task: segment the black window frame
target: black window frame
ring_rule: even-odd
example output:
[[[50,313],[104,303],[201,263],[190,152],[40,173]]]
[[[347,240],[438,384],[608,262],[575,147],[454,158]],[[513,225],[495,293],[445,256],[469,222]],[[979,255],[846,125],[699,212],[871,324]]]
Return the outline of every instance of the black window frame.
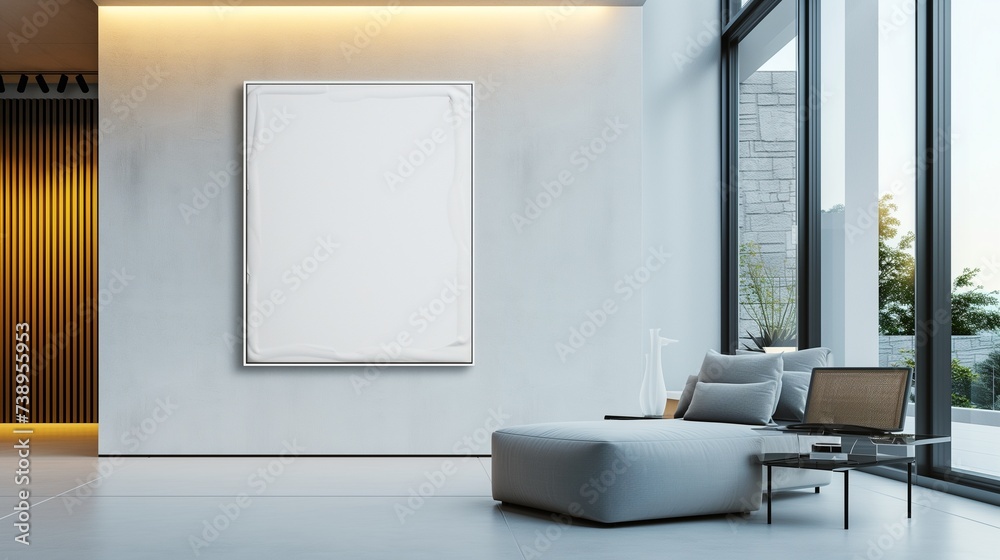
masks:
[[[819,0],[786,0],[796,2],[797,18],[797,66],[796,71],[797,121],[798,125],[796,178],[797,204],[797,338],[800,349],[820,345],[820,216],[820,118]],[[738,153],[738,112],[739,94],[737,45],[783,0],[755,0],[739,11],[724,29],[721,40],[721,150],[722,172],[721,207],[722,240],[721,349],[733,354],[739,345],[739,326]],[[723,18],[728,10],[738,5],[739,0],[722,0]]]

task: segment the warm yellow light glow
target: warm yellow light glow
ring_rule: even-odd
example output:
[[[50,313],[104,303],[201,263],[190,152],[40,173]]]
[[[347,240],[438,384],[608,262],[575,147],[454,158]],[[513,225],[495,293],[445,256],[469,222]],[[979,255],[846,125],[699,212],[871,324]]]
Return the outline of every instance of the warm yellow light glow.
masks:
[[[363,17],[375,15],[425,19],[430,18],[444,22],[451,21],[467,22],[477,19],[488,20],[498,24],[522,23],[527,18],[541,18],[556,26],[564,22],[589,20],[609,13],[614,8],[606,6],[423,6],[400,7],[379,6],[221,6],[189,6],[171,7],[157,6],[139,7],[112,6],[99,8],[100,17],[111,16],[164,19],[166,23],[193,18],[210,17],[223,23],[231,16],[255,18],[279,18],[292,17],[307,21],[329,17]]]
[[[266,49],[271,52],[295,51],[304,56],[338,55],[350,47],[365,48],[368,43],[403,56],[413,53],[412,49],[447,48],[451,44],[469,45],[469,40],[484,45],[508,44],[522,36],[549,37],[554,41],[582,40],[617,16],[640,8],[617,8],[597,6],[413,7],[219,7],[105,7],[100,10],[102,44],[113,50],[134,43],[139,49],[154,48],[159,57],[189,57],[206,49],[226,52],[238,44],[243,48]],[[150,34],[170,39],[156,41],[156,47],[145,46]]]
[[[94,423],[69,424],[63,423],[27,423],[23,424],[5,423],[0,425],[0,434],[4,434],[4,439],[15,439],[29,436],[41,440],[49,437],[54,438],[97,437],[98,431],[98,424]],[[18,430],[31,431],[31,434],[16,434]]]

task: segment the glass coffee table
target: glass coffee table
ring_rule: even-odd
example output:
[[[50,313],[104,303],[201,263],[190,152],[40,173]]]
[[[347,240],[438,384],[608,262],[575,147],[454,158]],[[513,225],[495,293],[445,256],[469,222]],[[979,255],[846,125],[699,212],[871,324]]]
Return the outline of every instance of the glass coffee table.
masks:
[[[912,517],[912,482],[915,460],[914,446],[949,442],[952,438],[945,436],[897,434],[884,436],[863,436],[825,432],[783,432],[789,435],[812,438],[840,438],[841,446],[862,451],[858,453],[847,453],[846,458],[834,459],[811,459],[809,453],[765,453],[760,458],[760,463],[767,468],[767,523],[772,524],[772,467],[779,467],[844,472],[844,529],[849,529],[849,472],[854,469],[886,465],[907,464],[907,518]]]

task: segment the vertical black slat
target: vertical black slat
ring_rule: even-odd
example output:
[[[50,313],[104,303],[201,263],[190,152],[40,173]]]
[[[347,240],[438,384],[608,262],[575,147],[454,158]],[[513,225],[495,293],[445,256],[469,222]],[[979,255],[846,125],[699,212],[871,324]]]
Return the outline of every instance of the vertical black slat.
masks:
[[[70,246],[67,241],[69,227],[68,200],[70,190],[74,187],[71,179],[58,190],[59,198],[57,207],[58,241],[57,255],[59,260],[58,287],[56,291],[59,299],[59,315],[52,332],[55,338],[56,360],[57,367],[50,374],[51,379],[65,379],[69,351],[67,347],[64,332],[68,319],[70,304],[69,297],[70,293],[67,287],[70,276],[69,257]],[[72,123],[69,130],[72,131]]]
[[[31,390],[31,414],[33,422],[44,422],[46,412],[49,408],[46,398],[48,385],[44,376],[39,373],[39,344],[44,338],[38,332],[38,324],[31,315],[35,297],[32,291],[33,267],[31,261],[33,246],[31,226],[35,196],[41,187],[40,161],[42,152],[40,126],[41,100],[33,100],[26,105],[26,119],[24,131],[27,142],[27,158],[21,163],[28,171],[27,179],[23,186],[22,194],[25,206],[24,218],[20,226],[21,233],[25,242],[25,251],[23,257],[24,267],[22,273],[23,286],[19,296],[24,302],[26,307],[24,320],[30,322],[31,328],[35,333],[32,337],[32,356],[31,361],[36,372]]]
[[[76,386],[69,381],[72,365],[68,368],[60,368],[58,377],[59,393],[61,402],[59,422],[70,422],[75,421],[70,414],[70,402],[72,402]],[[66,109],[71,106],[72,101],[59,100],[57,109],[59,118],[54,123],[53,133],[65,134],[66,122]],[[67,321],[70,317],[70,313],[64,313],[58,322],[58,336],[66,337],[68,325]],[[63,174],[60,169],[60,180],[55,187],[60,192],[65,191],[69,185],[61,180]],[[61,160],[68,144],[64,139],[61,147],[63,151],[58,159]],[[75,355],[67,347],[67,355],[71,357]],[[53,170],[57,169],[60,164],[56,163]]]
[[[66,387],[72,389],[68,394],[70,403],[66,410],[69,422],[79,422],[80,420],[76,413],[76,401],[80,398],[76,395],[84,389],[77,379],[77,372],[79,365],[79,356],[77,351],[69,355],[74,357],[69,367],[63,371],[61,383]],[[75,112],[76,100],[67,100],[62,103],[60,124],[59,128],[66,136],[66,140],[63,144],[63,153],[61,158],[65,163],[75,142],[74,130],[76,121]],[[75,302],[71,301],[70,305],[66,307],[66,313],[63,319],[63,333],[68,339],[70,330],[69,325],[74,319]],[[62,166],[63,183],[59,188],[64,192],[68,191],[73,184],[69,166]]]
[[[65,333],[72,349],[67,376],[63,382],[65,387],[63,392],[72,395],[67,408],[67,416],[74,422],[79,422],[79,402],[84,388],[81,382],[81,371],[84,366],[82,347],[79,330],[76,336],[70,336],[70,325],[78,324],[78,308],[81,290],[80,281],[80,263],[84,255],[82,251],[79,220],[80,210],[79,200],[86,185],[84,181],[68,181],[69,190],[73,204],[71,208],[74,223],[71,253],[74,257],[75,264],[71,277],[73,298],[72,296]],[[67,120],[73,123],[74,135],[66,144],[67,148],[79,145],[79,101],[72,100],[67,103]]]
[[[60,365],[58,379],[54,380],[58,387],[57,391],[60,398],[60,413],[65,419],[68,409],[69,395],[73,389],[67,382],[70,375],[73,361],[72,343],[67,336],[67,329],[72,316],[72,292],[70,288],[72,284],[72,267],[66,266],[60,279],[60,283],[65,305],[62,316],[55,331],[60,350],[59,357]],[[59,184],[57,189],[62,195],[60,201],[63,211],[61,221],[64,228],[64,242],[62,254],[67,260],[67,265],[71,263],[73,247],[71,243],[67,243],[67,238],[66,234],[72,231],[71,199],[73,190],[77,187],[68,176],[64,181]],[[72,101],[69,104],[62,126],[67,128],[68,135],[64,141],[71,146],[73,141]]]
[[[12,336],[6,329],[14,324],[9,314],[9,307],[12,300],[9,288],[8,278],[10,273],[8,244],[10,233],[9,203],[10,197],[10,176],[12,159],[9,154],[11,130],[9,101],[5,99],[0,99],[0,124],[2,128],[0,135],[2,142],[0,146],[0,165],[0,187],[2,187],[0,209],[3,220],[0,243],[2,243],[0,259],[0,271],[2,286],[2,317],[3,325],[0,330],[5,335],[0,343],[1,355],[4,364],[12,363],[10,348]],[[6,392],[8,387],[13,385],[5,379],[0,393],[3,403],[0,407],[1,414],[0,422],[12,422],[6,404],[10,402]]]
[[[32,196],[41,210],[39,214],[40,221],[45,219],[45,215],[51,212],[48,202],[52,186],[52,177],[50,169],[51,125],[50,120],[51,100],[41,100],[37,102],[39,115],[33,124],[36,131],[39,148],[39,156],[30,163],[37,170],[39,179],[32,189]],[[39,310],[35,320],[35,329],[39,332],[36,351],[39,354],[37,364],[40,374],[51,380],[51,374],[48,367],[46,347],[51,339],[50,324],[45,309],[51,305],[51,299],[48,287],[50,277],[41,261],[45,261],[45,230],[40,223],[33,235],[39,261],[36,267],[38,274],[35,284]],[[52,406],[39,406],[37,422],[51,422]],[[53,387],[50,381],[49,388]]]
[[[797,258],[797,301],[798,345],[801,349],[821,346],[821,181],[820,177],[821,100],[820,15],[819,0],[798,0],[797,26],[798,30],[797,85],[796,90],[799,120],[799,130],[797,140],[797,213],[798,235]]]
[[[35,127],[31,126],[37,119],[37,103],[32,103],[27,105],[25,129],[27,140],[27,166],[28,174],[27,179],[23,185],[22,195],[23,211],[19,229],[23,241],[21,283],[19,298],[23,302],[22,320],[30,323],[35,331],[35,323],[31,321],[32,296],[31,291],[31,269],[30,265],[31,245],[30,228],[33,187],[38,181],[37,166],[38,147]],[[30,413],[31,421],[39,420],[43,404],[39,397],[44,397],[44,387],[40,387],[36,384],[31,391],[32,395]],[[31,362],[36,363],[35,356],[31,356]],[[32,337],[33,341],[38,337]]]
[[[67,304],[57,332],[62,349],[60,374],[55,383],[60,402],[60,414],[63,421],[68,421],[73,388],[70,382],[75,360],[73,342],[68,336],[68,327],[72,318],[72,295],[73,271],[72,262],[74,249],[71,236],[73,228],[72,223],[72,202],[73,192],[78,186],[71,180],[67,180],[58,186],[59,191],[64,193],[63,204],[66,211],[63,218],[67,236],[67,242],[64,249],[68,265],[62,280],[64,294]],[[68,127],[70,134],[66,140],[71,146],[73,134],[72,100],[68,104],[66,117],[62,126]]]
[[[66,110],[68,103],[61,100],[55,107],[56,117],[52,134],[56,136],[58,153],[53,166],[53,172],[57,174],[57,180],[53,186],[51,193],[52,207],[52,222],[54,226],[59,221],[58,209],[62,199],[62,193],[67,189],[66,170],[66,154],[70,139],[67,127]],[[53,272],[49,285],[49,297],[51,301],[62,280]],[[54,316],[51,322],[52,327],[48,332],[54,332],[55,325],[60,324],[60,319]],[[50,228],[49,233],[50,253],[54,228]],[[60,385],[66,386],[65,382],[61,380]]]
[[[73,217],[75,213],[73,201],[81,186],[74,175],[74,168],[71,166],[66,169],[66,184],[62,191],[63,195],[63,208],[66,237],[66,253],[67,257],[66,270],[61,281],[64,305],[60,319],[60,331],[65,341],[62,354],[60,373],[66,385],[75,389],[74,393],[84,389],[72,382],[73,373],[79,360],[74,342],[69,335],[69,321],[73,321],[73,311],[77,299],[72,285],[77,276],[72,262],[77,248],[70,242],[74,237]],[[66,147],[72,147],[78,144],[78,138],[74,110],[75,101],[67,101],[66,116],[63,125],[67,133]]]
[[[81,305],[88,297],[86,279],[89,273],[91,258],[89,239],[90,226],[88,201],[91,182],[91,167],[88,165],[81,184],[79,205],[81,218],[80,237],[78,244],[82,256],[80,273],[78,277],[78,297],[74,310],[74,314],[78,329],[81,350],[78,360],[78,375],[76,381],[79,388],[77,402],[77,422],[87,422],[87,405],[89,401],[91,369],[89,363],[91,344],[88,334],[91,326],[84,323],[84,319],[80,311]],[[75,144],[82,149],[85,145],[89,130],[88,125],[89,117],[88,104],[81,102],[75,106],[77,118],[81,125],[81,129]]]
[[[31,314],[32,324],[36,326],[40,324],[38,312],[40,305],[40,301],[45,295],[39,291],[40,269],[39,262],[41,254],[39,243],[38,221],[40,217],[40,208],[43,194],[49,187],[50,175],[47,168],[50,144],[48,109],[50,104],[49,100],[41,100],[35,104],[37,109],[36,118],[36,142],[37,150],[34,165],[36,169],[37,182],[33,185],[30,194],[30,199],[32,206],[32,221],[28,235],[32,245],[30,256],[31,260],[31,295],[30,299],[32,310]],[[37,422],[48,422],[52,411],[51,407],[45,407],[38,410],[34,415]],[[43,340],[36,341],[34,350],[37,357],[41,349],[39,345]],[[43,391],[43,395],[51,392],[51,386]]]
[[[78,353],[76,360],[77,369],[74,383],[77,388],[74,401],[74,422],[85,422],[85,404],[88,399],[90,384],[90,370],[87,358],[89,354],[89,340],[87,336],[89,326],[83,324],[79,306],[87,297],[85,279],[89,268],[90,256],[88,241],[87,197],[90,188],[91,166],[87,164],[78,190],[77,205],[78,220],[77,237],[77,250],[79,255],[78,272],[76,277],[77,297],[74,305],[73,320],[76,324]],[[79,133],[76,140],[76,145],[82,147],[88,132],[86,104],[80,101],[74,105],[76,119],[79,124]]]
[[[7,125],[10,131],[9,137],[10,145],[8,152],[10,169],[7,186],[8,206],[7,247],[7,316],[8,324],[17,324],[17,302],[16,277],[18,268],[16,263],[17,255],[16,245],[18,238],[16,234],[17,216],[17,196],[16,189],[19,171],[17,164],[19,158],[18,101],[9,101],[9,111]],[[13,388],[6,383],[4,389],[4,400],[5,420],[15,422],[14,412],[10,407],[12,392]],[[5,356],[8,360],[13,360],[14,346],[11,342],[11,337],[9,333],[5,340],[8,350]]]
[[[29,199],[36,209],[43,193],[50,188],[49,177],[46,167],[49,138],[48,129],[48,114],[49,100],[36,100],[32,105],[32,122],[34,158],[30,161],[33,168],[34,176],[28,195]],[[55,387],[50,377],[46,375],[42,379],[35,393],[35,397],[41,397],[36,404],[35,416],[36,422],[50,422],[56,409],[53,405],[53,391]],[[33,308],[37,307],[38,300],[44,295],[33,293],[30,299]],[[37,245],[37,236],[33,230],[26,235],[32,241],[33,245]],[[39,333],[40,340],[36,340],[36,346],[43,345],[45,339],[43,334]],[[37,275],[37,264],[33,263],[31,267],[33,275]],[[32,248],[32,257],[38,254],[37,249]],[[36,329],[39,324],[37,320],[32,321]]]
[[[916,206],[917,214],[915,305],[916,407],[915,427],[918,433],[951,435],[951,343],[950,180],[950,76],[949,3],[941,0],[918,3],[917,18],[917,94],[916,98],[917,144]],[[950,468],[951,444],[918,447],[918,468],[932,476],[946,475]]]
[[[12,335],[5,329],[13,324],[8,316],[8,308],[10,300],[7,283],[8,271],[8,252],[7,247],[9,224],[8,213],[8,190],[10,166],[10,159],[8,154],[10,125],[8,121],[9,113],[9,105],[7,99],[0,99],[0,219],[2,223],[0,234],[0,291],[4,300],[0,303],[0,319],[4,323],[0,326],[0,330],[3,334],[3,339],[0,343],[0,357],[5,365],[12,363],[8,348]],[[0,422],[6,422],[11,421],[5,405],[0,405]],[[0,388],[0,397],[4,403],[9,402],[4,388]],[[10,382],[5,378],[3,386],[11,386]]]
[[[46,297],[42,290],[41,268],[39,264],[41,253],[40,242],[41,236],[42,198],[49,187],[49,145],[48,138],[51,101],[44,98],[37,106],[35,132],[36,158],[34,162],[36,182],[31,190],[31,198],[34,209],[31,232],[31,266],[34,277],[32,284],[34,310],[32,314],[34,323],[41,326],[41,303]],[[40,410],[36,417],[37,421],[50,422],[54,411],[58,414],[59,389],[50,376],[46,376],[49,386],[45,393],[51,400],[46,408]],[[35,352],[40,351],[36,347]]]
[[[73,398],[71,414],[74,422],[81,422],[80,405],[85,397],[86,389],[84,384],[85,366],[85,343],[84,334],[79,321],[79,304],[83,298],[83,278],[87,254],[84,248],[85,238],[83,234],[84,220],[84,207],[83,203],[86,191],[88,175],[85,170],[81,175],[81,179],[74,189],[74,214],[75,218],[74,251],[76,263],[73,280],[74,284],[74,299],[71,315],[71,320],[75,327],[76,334],[73,338],[75,349],[73,363],[72,375],[67,384],[72,387]],[[77,124],[77,133],[74,144],[79,146],[84,135],[85,125],[82,105],[78,102],[73,102],[73,119]]]
[[[91,99],[86,102],[88,107],[87,132],[86,143],[90,165],[90,173],[88,185],[90,206],[88,215],[90,220],[89,232],[90,264],[88,291],[85,298],[96,298],[97,291],[96,284],[99,249],[98,214],[98,159],[99,155],[98,132],[98,120],[99,116],[97,100]],[[87,386],[89,391],[88,412],[88,422],[98,423],[98,385],[99,381],[97,365],[98,361],[98,325],[96,313],[89,317],[88,332],[90,353]]]
[[[7,103],[5,99],[0,99],[0,289],[3,299],[0,303],[0,319],[3,323],[0,328],[3,338],[0,342],[0,357],[4,365],[12,363],[8,358],[7,343],[11,336],[3,327],[11,324],[6,316],[8,300],[6,288],[6,253],[7,219],[6,215],[7,203],[7,173],[9,165],[7,155],[8,142],[7,137],[8,130],[7,117]],[[0,422],[7,422],[6,412],[0,405]],[[11,381],[5,378],[3,380],[3,385],[10,385]],[[0,393],[0,397],[6,401],[5,396]]]
[[[74,422],[83,422],[82,405],[86,398],[87,390],[86,381],[86,327],[81,324],[79,310],[80,303],[85,297],[83,280],[85,275],[87,259],[85,228],[86,224],[85,205],[86,193],[89,186],[89,165],[81,175],[81,180],[76,190],[76,211],[77,217],[76,250],[78,257],[76,276],[74,280],[76,297],[74,302],[72,319],[76,326],[77,332],[75,339],[78,351],[74,361],[75,365],[75,374],[72,382],[75,388],[74,395]],[[74,103],[74,118],[80,128],[75,141],[76,146],[82,146],[82,141],[86,132],[86,124],[84,107],[83,103]]]
[[[51,166],[53,143],[56,139],[53,135],[52,122],[52,115],[53,101],[46,99],[40,103],[41,114],[39,132],[39,144],[42,152],[37,163],[41,180],[35,187],[32,194],[36,203],[36,207],[40,207],[44,201],[45,194],[51,191],[55,177],[52,172]],[[43,254],[40,247],[41,237],[38,228],[32,233],[35,240],[37,257],[35,266],[36,276],[41,274],[40,258]],[[55,422],[53,415],[54,409],[51,405],[42,411],[45,415],[40,417],[44,422]],[[41,300],[47,297],[47,293],[39,293],[34,302],[37,310],[41,307]],[[50,395],[54,391],[58,391],[58,386],[50,383],[45,393]],[[35,322],[40,324],[40,320]]]
[[[50,216],[52,215],[54,197],[60,187],[60,178],[58,164],[58,158],[60,142],[59,119],[59,113],[62,103],[54,100],[47,100],[46,104],[49,113],[46,119],[48,124],[44,133],[48,141],[50,148],[46,169],[48,177],[44,191],[44,196],[47,203],[47,209]],[[45,282],[44,298],[48,302],[52,301],[52,277],[51,273]],[[61,379],[54,382],[61,397],[64,392]],[[51,336],[51,327],[44,330]],[[53,321],[46,321],[46,325],[52,325]],[[53,343],[50,337],[48,343]]]
[[[46,391],[42,391],[45,368],[45,345],[48,339],[46,331],[47,321],[45,314],[48,297],[46,282],[47,271],[45,237],[42,224],[47,222],[46,185],[33,182],[30,186],[29,196],[38,210],[35,228],[30,235],[34,241],[35,262],[33,268],[35,276],[36,294],[31,300],[35,313],[32,322],[35,378],[36,382],[33,388],[33,400],[36,423],[49,421],[46,415],[51,409],[45,401]],[[28,164],[41,169],[45,168],[41,157]],[[49,139],[44,129],[38,138],[47,143]],[[31,125],[37,129],[40,121],[35,121]],[[36,100],[32,103],[37,106],[44,102]],[[43,172],[42,177],[48,177]]]
[[[8,325],[16,324],[16,290],[15,286],[16,268],[15,226],[16,222],[16,197],[15,188],[18,170],[16,166],[17,158],[17,102],[13,100],[7,100],[8,112],[5,127],[8,131],[9,146],[7,152],[9,170],[7,174],[6,195],[8,203],[7,214],[7,225],[5,233],[7,237],[5,244],[7,269],[5,278],[6,284],[6,319]],[[3,391],[3,399],[4,421],[15,422],[14,413],[10,407],[12,386],[5,384]],[[14,347],[11,343],[12,336],[8,332],[5,341],[5,358],[9,363],[13,358]]]
[[[23,322],[22,303],[23,293],[21,281],[23,271],[22,262],[22,237],[20,227],[23,222],[22,209],[23,196],[22,188],[26,180],[26,168],[24,164],[26,139],[24,121],[25,102],[18,99],[14,124],[17,136],[16,153],[13,165],[16,173],[12,187],[14,210],[11,226],[11,232],[13,249],[12,254],[13,273],[12,278],[12,300],[13,323]],[[31,375],[32,383],[37,379],[37,375]],[[33,333],[30,338],[36,338]],[[11,410],[12,417],[15,412]]]
[[[41,255],[39,245],[39,239],[37,227],[38,211],[45,191],[49,190],[51,178],[47,168],[48,164],[50,146],[49,121],[49,114],[50,100],[36,100],[34,124],[36,153],[33,163],[36,175],[36,182],[31,186],[30,197],[33,208],[33,222],[29,236],[32,241],[31,259],[32,289],[31,303],[32,307],[32,323],[36,326],[40,324],[37,311],[40,307],[39,302],[46,296],[37,290],[40,268],[38,262]],[[50,401],[45,407],[39,406],[36,415],[36,422],[50,422],[53,412],[53,408]],[[41,392],[41,396],[50,398],[53,388],[51,381]],[[44,340],[37,341],[35,352],[38,353]]]
[[[62,158],[62,151],[66,145],[62,138],[62,112],[65,102],[61,100],[52,100],[49,106],[49,129],[45,132],[53,139],[52,147],[53,151],[49,163],[49,174],[51,178],[46,193],[49,200],[53,201],[63,187],[62,174],[59,165]],[[69,398],[64,378],[60,375],[56,384],[58,393],[62,402],[60,408],[61,419],[51,421],[68,422],[66,415]],[[51,278],[45,298],[51,301],[52,287]],[[55,206],[50,202],[49,214],[54,213]],[[46,331],[52,333],[51,328]],[[49,324],[59,324],[53,322]]]
[[[62,273],[59,266],[59,253],[58,246],[54,245],[55,235],[59,230],[60,225],[59,212],[62,202],[62,198],[58,189],[50,187],[52,225],[49,230],[49,244],[52,264],[48,287],[45,297],[49,302],[49,320],[45,326],[44,333],[48,339],[46,343],[45,374],[47,379],[51,379],[59,372],[59,360],[56,331],[60,321],[60,307],[59,286],[62,281]]]
[[[24,104],[21,119],[21,130],[25,141],[22,145],[23,160],[29,164],[22,164],[22,180],[18,186],[19,201],[19,216],[17,224],[19,249],[18,260],[19,271],[17,275],[18,283],[18,288],[16,296],[18,304],[18,321],[26,321],[29,307],[27,297],[27,259],[28,245],[25,224],[27,223],[28,201],[30,194],[29,186],[34,179],[34,171],[30,163],[33,157],[33,139],[31,135],[30,121],[34,116],[30,113],[30,104]],[[37,406],[32,406],[30,412],[37,415]],[[36,392],[39,387],[33,385],[32,392]],[[37,376],[33,379],[38,380]]]
[[[19,185],[19,219],[17,224],[19,240],[19,255],[18,290],[16,296],[19,308],[18,321],[24,321],[28,319],[28,312],[30,305],[27,297],[28,257],[28,240],[25,226],[28,220],[28,201],[30,197],[30,186],[34,180],[34,168],[31,163],[34,157],[34,138],[32,134],[31,122],[34,117],[31,110],[32,104],[25,102],[22,107],[21,124],[21,129],[24,140],[22,145],[23,161],[21,165],[23,179]],[[38,414],[38,406],[37,399],[33,399],[29,419],[33,420]],[[32,393],[39,395],[40,388],[37,383],[41,381],[37,375],[33,377]],[[32,336],[32,341],[37,337]]]
[[[22,160],[19,164],[21,178],[18,185],[18,217],[17,221],[18,249],[18,255],[17,290],[15,294],[18,310],[18,316],[17,321],[25,321],[27,312],[26,283],[27,269],[26,265],[27,243],[24,226],[27,220],[27,200],[30,191],[28,187],[33,179],[33,170],[30,164],[33,154],[31,149],[33,140],[30,133],[30,103],[22,102],[20,118],[20,132],[22,136],[21,155]],[[39,379],[36,374],[32,379],[32,392],[36,392],[38,388],[36,383]],[[31,406],[31,413],[37,414],[37,406]],[[32,341],[37,337],[32,336]]]
[[[82,286],[83,270],[86,256],[82,231],[83,221],[83,199],[87,187],[86,172],[81,172],[80,178],[75,184],[73,190],[73,213],[74,219],[73,240],[74,269],[73,274],[73,302],[70,315],[70,324],[75,325],[75,334],[72,338],[74,353],[69,376],[66,381],[67,388],[71,391],[73,396],[68,414],[73,418],[72,422],[80,422],[80,404],[83,400],[86,390],[83,380],[85,368],[84,332],[79,326],[79,304],[83,296]],[[83,136],[84,124],[81,104],[77,101],[71,103],[71,117],[75,125],[76,133],[72,144],[78,146]],[[70,329],[66,328],[69,336]]]

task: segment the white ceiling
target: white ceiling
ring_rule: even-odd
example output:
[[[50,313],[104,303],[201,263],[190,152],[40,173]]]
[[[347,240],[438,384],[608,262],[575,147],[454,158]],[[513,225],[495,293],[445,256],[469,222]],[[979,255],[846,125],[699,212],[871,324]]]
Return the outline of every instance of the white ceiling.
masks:
[[[97,47],[98,29],[97,6],[93,0],[54,0],[49,3],[40,3],[36,0],[2,0],[3,7],[0,11],[0,34],[4,39],[0,49],[0,72],[4,72],[4,81],[11,83],[19,77],[8,73],[32,72],[97,71]],[[42,8],[50,5],[51,15]]]

